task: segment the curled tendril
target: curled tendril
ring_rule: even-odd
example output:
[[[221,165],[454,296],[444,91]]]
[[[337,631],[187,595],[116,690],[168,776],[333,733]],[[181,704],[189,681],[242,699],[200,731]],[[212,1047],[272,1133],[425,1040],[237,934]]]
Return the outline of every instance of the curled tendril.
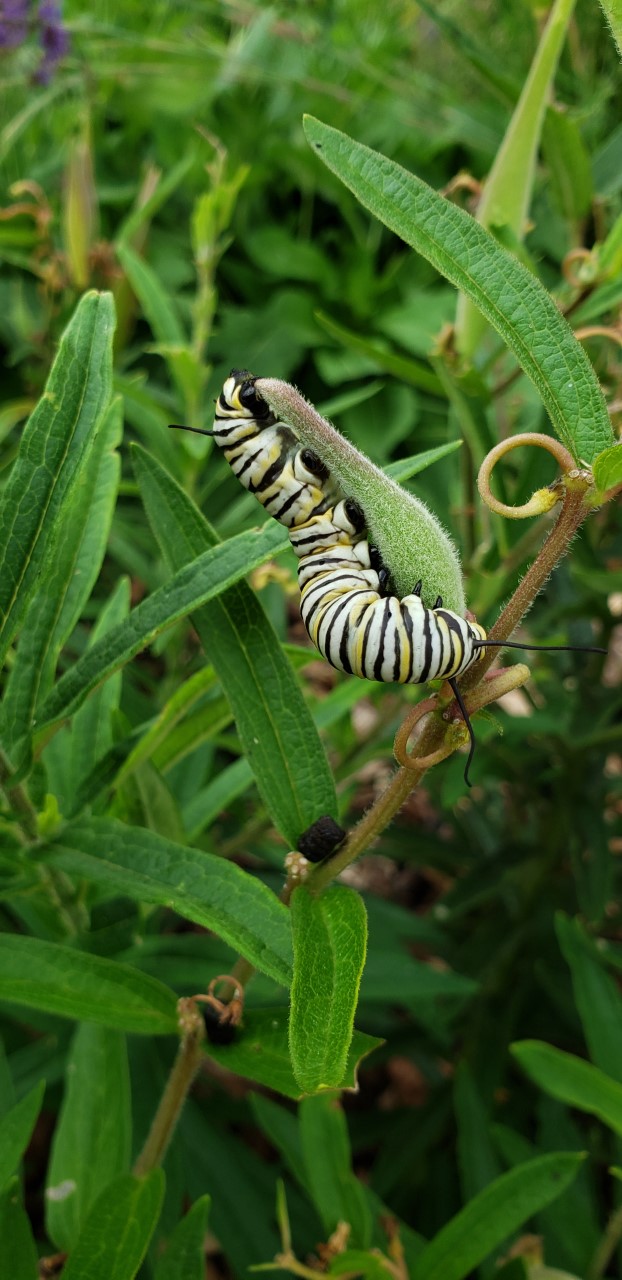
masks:
[[[212,979],[209,984],[207,994],[200,993],[188,998],[191,1001],[208,1004],[218,1016],[218,1021],[222,1024],[238,1025],[242,1017],[244,1005],[244,989],[232,975],[222,974]],[[214,994],[216,985],[224,983],[232,988],[231,997],[226,1001],[219,998]]]
[[[622,329],[610,326],[600,325],[589,325],[575,330],[575,336],[578,340],[583,341],[588,338],[599,336],[604,337],[622,346]]]
[[[592,251],[584,247],[577,247],[569,252],[565,257],[562,264],[562,269],[565,279],[575,288],[580,289],[594,282],[597,274],[597,259]]]
[[[408,752],[408,742],[415,728],[423,717],[437,708],[437,698],[433,696],[422,701],[414,707],[396,733],[394,741],[394,755],[399,765],[405,769],[417,772],[423,772],[446,758],[453,753],[456,748],[456,742],[446,742],[439,748],[426,756],[417,756],[412,752]]]
[[[535,445],[548,451],[556,458],[563,472],[567,474],[576,472],[576,464],[568,450],[558,441],[544,433],[529,432],[514,435],[494,446],[482,463],[478,477],[478,487],[482,499],[493,512],[514,519],[521,519],[548,512],[563,496],[563,489],[555,484],[548,488],[537,490],[527,502],[519,506],[510,506],[502,502],[494,496],[490,488],[490,480],[494,467],[501,457],[515,448],[525,445]]]

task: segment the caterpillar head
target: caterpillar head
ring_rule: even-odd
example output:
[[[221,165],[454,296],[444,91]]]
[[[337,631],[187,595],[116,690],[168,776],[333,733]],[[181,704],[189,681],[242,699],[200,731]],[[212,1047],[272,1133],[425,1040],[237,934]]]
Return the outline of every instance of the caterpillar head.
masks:
[[[233,369],[225,382],[217,404],[217,412],[222,416],[229,415],[264,420],[270,417],[271,413],[269,405],[255,390],[256,377],[247,370],[241,370]]]

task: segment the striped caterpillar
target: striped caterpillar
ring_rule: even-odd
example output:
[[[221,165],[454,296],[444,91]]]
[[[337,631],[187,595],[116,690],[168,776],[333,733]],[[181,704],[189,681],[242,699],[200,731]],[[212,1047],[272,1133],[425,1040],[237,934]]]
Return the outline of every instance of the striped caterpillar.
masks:
[[[217,399],[214,429],[197,433],[213,436],[239,481],[275,519],[287,527],[298,562],[301,617],[312,642],[333,667],[365,679],[415,685],[439,678],[447,678],[467,725],[471,746],[465,770],[466,782],[475,744],[471,722],[455,680],[484,656],[486,646],[545,649],[570,646],[525,646],[508,642],[487,641],[484,627],[443,607],[440,596],[430,609],[421,600],[422,583],[418,580],[410,594],[400,599],[390,592],[389,574],[376,549],[367,542],[365,515],[356,500],[343,495],[320,456],[300,442],[293,429],[279,420],[255,388],[256,378],[247,371],[233,369]]]

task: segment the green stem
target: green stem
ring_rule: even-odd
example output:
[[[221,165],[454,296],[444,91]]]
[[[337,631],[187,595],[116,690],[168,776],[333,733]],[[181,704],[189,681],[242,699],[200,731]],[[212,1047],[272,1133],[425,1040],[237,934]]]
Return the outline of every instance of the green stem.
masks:
[[[591,480],[580,473],[564,476],[566,488],[563,506],[557,521],[534,561],[490,632],[490,639],[504,640],[509,638],[530,607],[555,566],[567,551],[573,538],[590,510],[584,500]],[[411,791],[419,782],[425,770],[401,768],[394,776],[384,793],[352,831],[343,846],[333,858],[310,871],[308,885],[319,892],[374,842],[401,808]],[[479,691],[466,705],[480,708],[496,698],[497,692],[480,687],[489,668],[499,655],[493,648],[461,680],[462,696]],[[436,715],[430,717],[417,746],[416,756],[422,758],[441,749],[449,727]]]
[[[38,840],[37,818],[36,811],[30,800],[26,791],[20,784],[11,786],[11,780],[13,772],[9,761],[3,750],[0,747],[0,787],[6,796],[10,806],[18,816],[20,827],[30,842]]]
[[[564,478],[567,487],[560,515],[535,559],[489,633],[489,639],[501,641],[509,639],[514,631],[528,611],[553,570],[566,553],[577,531],[589,513],[589,509],[584,499],[589,486],[589,479],[581,474]],[[496,651],[492,648],[478,664],[467,672],[461,682],[462,693],[469,692],[479,684],[483,676],[496,659]]]
[[[350,833],[345,843],[332,858],[312,869],[307,881],[309,887],[319,892],[367,849],[381,834],[400,810],[411,792],[418,784],[429,766],[423,761],[445,746],[451,726],[437,713],[431,713],[411,756],[412,766],[399,768],[380,797]],[[512,668],[498,673],[495,679],[485,683],[469,703],[469,709],[476,710],[484,707],[504,693],[526,682],[530,671],[521,663]],[[421,769],[416,766],[417,757],[421,760]]]
[[[603,1236],[597,1248],[587,1271],[586,1280],[599,1280],[603,1275],[611,1257],[622,1237],[622,1205],[612,1213]]]
[[[182,1038],[176,1059],[163,1093],[150,1130],[142,1150],[136,1160],[133,1171],[136,1176],[143,1176],[162,1162],[201,1059],[201,1043],[203,1036],[203,1021],[197,1013]]]

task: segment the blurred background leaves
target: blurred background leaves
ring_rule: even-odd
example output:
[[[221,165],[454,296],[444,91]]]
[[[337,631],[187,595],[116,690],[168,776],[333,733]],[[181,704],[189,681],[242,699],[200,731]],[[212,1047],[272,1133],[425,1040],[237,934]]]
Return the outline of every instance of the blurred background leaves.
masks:
[[[475,501],[476,464],[501,434],[547,427],[541,402],[497,339],[485,334],[469,368],[457,360],[447,329],[457,315],[455,290],[360,207],[305,143],[300,117],[306,111],[392,158],[475,213],[478,185],[491,170],[533,59],[547,11],[534,1],[420,4],[410,0],[329,0],[284,4],[110,0],[98,7],[7,4],[0,23],[0,338],[4,367],[0,423],[0,483],[6,496],[24,422],[42,392],[59,339],[86,288],[112,290],[115,299],[114,386],[123,399],[125,429],[118,468],[119,403],[103,423],[89,480],[98,512],[76,496],[84,554],[60,623],[59,677],[170,574],[146,491],[147,463],[130,466],[129,442],[150,452],[149,475],[182,486],[223,540],[258,524],[258,509],[204,439],[166,431],[168,421],[210,426],[213,398],[232,365],[292,381],[380,465],[463,441],[411,482],[452,532],[468,574],[468,606],[488,626],[539,546],[544,528],[503,524]],[[542,1040],[620,1082],[611,1046],[619,1035],[621,944],[619,905],[622,617],[622,538],[614,503],[592,517],[527,620],[533,641],[609,644],[607,663],[582,655],[533,655],[529,689],[479,720],[473,791],[465,795],[460,757],[429,773],[377,850],[350,874],[366,901],[370,938],[356,1025],[387,1043],[362,1063],[359,1094],[345,1097],[348,1140],[334,1121],[340,1191],[363,1244],[389,1250],[380,1207],[401,1218],[400,1236],[411,1275],[425,1243],[504,1171],[558,1151],[590,1153],[569,1189],[532,1218],[541,1252],[498,1246],[507,1279],[548,1274],[543,1265],[593,1280],[618,1274],[615,1252],[597,1253],[620,1192],[606,1169],[620,1164],[619,1137],[573,1098],[556,1095],[509,1055],[509,1042]],[[19,755],[41,830],[49,841],[69,812],[119,821],[153,839],[238,862],[278,892],[285,848],[253,779],[214,652],[211,668],[187,619],[164,632],[47,744],[35,737]],[[618,56],[596,2],[578,0],[559,61],[523,237],[505,238],[577,327],[591,326],[584,343],[619,424],[619,309],[622,296],[622,137]],[[158,1186],[145,1193],[134,1271],[152,1239],[140,1276],[185,1275],[186,1257],[199,1258],[205,1221],[203,1201],[182,1237],[171,1235],[184,1206],[211,1194],[210,1275],[239,1276],[277,1252],[276,1182],[282,1176],[295,1251],[302,1259],[330,1229],[308,1139],[310,1121],[221,1071],[225,1050],[214,1050],[166,1160],[167,1188],[157,1229]],[[50,947],[60,974],[90,952],[83,978],[134,969],[137,1007],[172,1028],[170,992],[196,992],[235,961],[231,948],[172,909],[22,858],[13,815],[0,809],[1,925],[22,944]],[[261,601],[329,756],[343,825],[355,821],[388,777],[394,730],[420,692],[348,681],[305,652],[290,551],[252,574]],[[4,1186],[0,1218],[19,1245],[22,1275],[33,1277],[32,1229],[40,1252],[65,1247],[67,1215],[56,1208],[43,1223],[40,1195],[68,1064],[88,1073],[109,1060],[123,1077],[122,1031],[140,1029],[129,1019],[71,1041],[78,1005],[40,1003],[2,1005],[7,1113],[45,1077],[48,1088],[25,1165],[29,1229],[14,1182]],[[128,1193],[126,1148],[140,1149],[173,1057],[173,1039],[132,1034],[127,1041],[133,1115],[117,1100],[123,1135],[105,1210],[111,1223]],[[553,478],[549,463],[517,453],[503,473],[504,498],[518,503]],[[248,988],[249,1020],[285,1003],[284,988],[259,975]],[[92,1095],[80,1161],[96,1160],[97,1110],[110,1105],[110,1080]],[[29,630],[8,657],[3,695],[15,709],[16,671],[33,637]],[[66,1092],[57,1151],[65,1144],[76,1096]],[[48,693],[55,671],[44,668],[40,693]]]

